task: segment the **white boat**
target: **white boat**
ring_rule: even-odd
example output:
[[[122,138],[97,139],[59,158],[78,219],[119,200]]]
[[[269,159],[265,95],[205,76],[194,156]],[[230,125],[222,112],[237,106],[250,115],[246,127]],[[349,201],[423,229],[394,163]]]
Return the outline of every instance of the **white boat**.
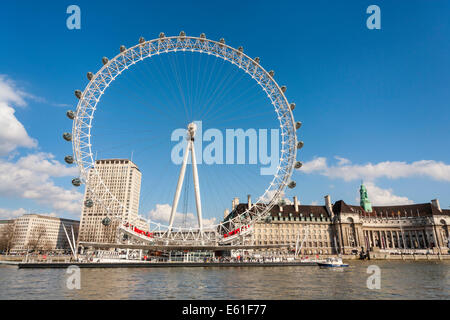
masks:
[[[308,256],[299,260],[303,263],[325,263],[326,259],[319,259],[318,257],[314,257],[312,258]]]
[[[347,267],[350,265],[343,263],[342,258],[338,257],[334,257],[332,258],[328,258],[323,262],[318,263],[319,266],[324,267]]]

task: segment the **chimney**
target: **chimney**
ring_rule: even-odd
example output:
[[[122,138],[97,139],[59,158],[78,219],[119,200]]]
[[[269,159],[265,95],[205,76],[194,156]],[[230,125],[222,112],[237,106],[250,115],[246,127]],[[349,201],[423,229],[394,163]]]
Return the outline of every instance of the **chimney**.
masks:
[[[431,199],[431,204],[435,207],[440,211],[441,211],[441,206],[440,208],[439,200],[437,199],[433,199],[432,201]]]
[[[283,212],[283,207],[282,203],[279,203],[279,212]]]
[[[226,209],[224,211],[224,219],[229,215],[229,211],[230,210]]]
[[[293,198],[294,202],[295,212],[299,212],[299,202],[297,196],[294,196]]]
[[[326,209],[330,217],[333,217],[334,213],[333,215],[331,200],[330,195],[327,195],[323,198],[325,199],[325,203]]]
[[[252,205],[251,199],[251,195],[248,195],[247,198],[248,205],[248,209],[250,209]]]
[[[237,197],[235,197],[232,202],[232,210],[234,210],[239,204],[239,198]]]

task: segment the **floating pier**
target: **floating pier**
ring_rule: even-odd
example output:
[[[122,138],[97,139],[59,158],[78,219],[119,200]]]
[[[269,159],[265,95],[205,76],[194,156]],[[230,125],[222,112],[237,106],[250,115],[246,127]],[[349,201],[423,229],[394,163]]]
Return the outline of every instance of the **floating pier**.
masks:
[[[204,267],[208,268],[213,267],[280,267],[284,266],[288,267],[299,266],[317,266],[317,262],[113,262],[115,263],[107,262],[89,262],[87,263],[75,262],[69,263],[19,263],[18,268],[67,268],[70,266],[77,266],[81,268],[156,268],[179,267]]]

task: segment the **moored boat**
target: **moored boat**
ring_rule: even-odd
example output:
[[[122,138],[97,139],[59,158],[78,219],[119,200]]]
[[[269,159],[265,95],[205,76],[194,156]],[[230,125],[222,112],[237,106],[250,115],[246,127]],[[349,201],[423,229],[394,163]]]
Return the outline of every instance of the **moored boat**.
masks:
[[[338,257],[334,257],[332,258],[328,258],[324,261],[326,262],[319,262],[318,265],[322,267],[347,267],[350,265],[343,263],[342,258]]]

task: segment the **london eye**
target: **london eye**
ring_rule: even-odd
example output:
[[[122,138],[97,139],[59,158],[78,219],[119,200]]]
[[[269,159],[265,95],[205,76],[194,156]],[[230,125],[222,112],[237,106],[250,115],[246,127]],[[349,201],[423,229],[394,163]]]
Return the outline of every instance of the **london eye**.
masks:
[[[289,102],[286,96],[286,86],[280,86],[275,80],[274,72],[264,69],[259,58],[251,58],[244,51],[243,47],[233,48],[222,39],[216,41],[207,39],[204,33],[198,37],[187,36],[183,31],[177,36],[166,36],[162,32],[157,39],[147,40],[141,37],[136,45],[130,47],[120,46],[119,52],[113,59],[103,58],[101,68],[95,73],[87,72],[88,83],[83,90],[75,90],[75,95],[78,100],[76,110],[67,112],[67,117],[73,121],[72,132],[63,134],[63,138],[72,143],[73,154],[66,156],[65,161],[69,164],[76,164],[79,169],[79,176],[73,178],[72,183],[76,188],[84,184],[90,196],[82,205],[89,208],[95,204],[100,205],[108,215],[103,224],[109,225],[111,221],[118,221],[119,229],[130,236],[147,243],[192,245],[201,244],[213,244],[220,245],[239,242],[243,235],[250,233],[255,222],[263,220],[269,215],[271,210],[283,197],[286,189],[294,189],[297,183],[291,179],[294,169],[299,169],[302,165],[296,158],[298,149],[303,148],[303,142],[298,140],[297,133],[301,126],[301,122],[296,122],[293,115],[295,103]],[[200,188],[200,181],[209,175],[197,171],[197,160],[195,156],[194,141],[197,129],[196,121],[202,120],[201,115],[215,112],[202,110],[195,115],[185,108],[171,111],[175,118],[177,112],[186,114],[185,122],[179,124],[185,131],[183,159],[175,172],[178,177],[176,188],[171,187],[171,208],[170,217],[164,222],[153,220],[148,221],[150,229],[144,232],[133,229],[129,222],[115,214],[118,210],[127,210],[127,204],[115,195],[105,182],[96,168],[95,131],[97,127],[94,116],[104,108],[102,97],[115,81],[146,60],[154,60],[154,64],[162,64],[163,55],[178,56],[188,64],[182,70],[201,68],[201,61],[192,66],[186,58],[187,53],[194,55],[205,55],[212,59],[221,60],[227,63],[234,74],[226,76],[214,70],[202,81],[197,80],[200,93],[207,90],[212,98],[204,100],[202,108],[208,108],[208,101],[214,100],[223,88],[234,84],[226,81],[235,74],[243,75],[259,89],[259,96],[266,100],[265,112],[270,111],[271,117],[277,124],[280,138],[279,147],[279,157],[276,169],[259,194],[255,194],[256,200],[243,209],[233,208],[230,214],[219,221],[204,225],[202,214],[221,216],[221,212],[207,213],[214,210],[209,207],[206,211],[202,205],[209,188]],[[188,226],[174,223],[180,201],[183,185],[186,189],[190,182],[191,171],[194,188],[197,224]],[[179,104],[188,105],[190,98],[182,92],[189,87],[180,84],[182,76],[176,65],[168,63],[178,78],[162,71],[161,76],[165,76],[177,83],[182,95]],[[210,79],[217,81],[217,88],[204,88]],[[248,112],[250,120],[256,113],[252,110],[243,110],[242,113]],[[190,155],[192,171],[186,169]],[[197,82],[186,77],[186,83],[191,84]],[[151,157],[147,156],[146,160],[151,161]],[[237,102],[239,97],[234,93]],[[170,105],[163,100],[162,104]],[[120,145],[117,139],[115,146]]]

